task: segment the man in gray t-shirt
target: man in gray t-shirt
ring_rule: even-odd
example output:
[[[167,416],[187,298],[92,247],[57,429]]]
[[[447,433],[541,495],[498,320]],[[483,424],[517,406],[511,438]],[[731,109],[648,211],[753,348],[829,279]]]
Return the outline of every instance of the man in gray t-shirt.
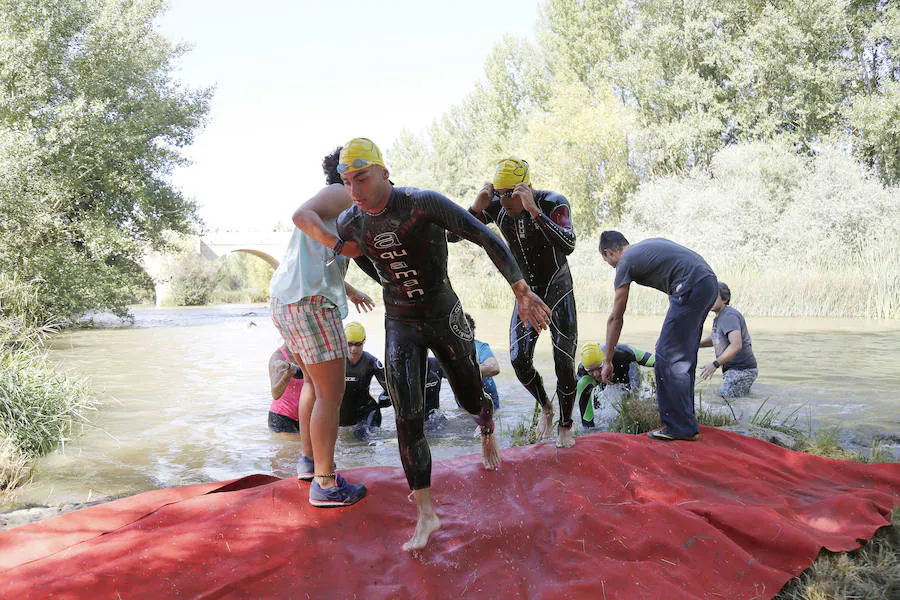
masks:
[[[714,346],[716,359],[702,368],[701,379],[709,379],[717,368],[721,367],[723,374],[723,385],[719,392],[724,398],[735,398],[748,395],[751,387],[758,375],[758,365],[752,350],[752,341],[744,317],[737,310],[730,306],[731,292],[725,283],[719,282],[719,294],[711,310],[717,314],[713,322],[711,335],[701,341],[701,347]]]
[[[711,268],[699,254],[664,238],[651,238],[633,245],[618,231],[605,231],[601,234],[599,250],[604,260],[616,269],[614,305],[607,323],[606,347],[614,350],[621,334],[631,282],[661,290],[669,296],[669,307],[656,346],[654,367],[660,417],[663,427],[648,434],[651,438],[664,441],[695,440],[699,438],[699,426],[694,413],[694,388],[697,357],[703,324],[717,297],[717,280]],[[609,385],[612,381],[613,367],[610,361],[615,352],[607,352],[601,372],[602,380]]]

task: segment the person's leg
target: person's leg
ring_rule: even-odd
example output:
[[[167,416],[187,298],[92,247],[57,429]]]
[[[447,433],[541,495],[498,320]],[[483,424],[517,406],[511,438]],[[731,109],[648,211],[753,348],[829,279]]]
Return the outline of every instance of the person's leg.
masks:
[[[302,362],[296,353],[292,353],[294,357],[304,374],[304,384],[301,390],[298,407],[298,415],[300,430],[302,456],[311,459],[315,458],[310,433],[310,421],[316,398],[316,392],[315,385],[308,371],[308,369]]]
[[[428,325],[428,344],[441,366],[459,405],[473,416],[481,429],[483,466],[488,470],[498,469],[500,462],[499,448],[494,433],[493,410],[493,402],[489,394],[485,392],[481,381],[479,365],[473,336],[461,337],[455,333],[444,323]]]
[[[536,343],[540,332],[522,322],[514,305],[510,327],[510,361],[517,377],[524,387],[537,401],[541,407],[542,411],[536,434],[538,440],[543,440],[550,436],[553,422],[553,407],[544,388],[542,378],[533,365],[533,356]]]
[[[723,384],[720,392],[723,397],[728,399],[744,397],[748,395],[751,387],[756,378],[758,373],[758,369],[752,369],[740,370],[732,369],[723,373]]]
[[[703,324],[715,298],[717,283],[715,278],[711,277],[697,283],[686,297],[670,297],[670,305],[657,342],[655,368],[659,410],[664,432],[671,437],[689,438],[700,432],[694,411],[694,382],[699,346]]]
[[[312,447],[312,456],[315,467],[316,481],[321,489],[326,489],[335,486],[335,471],[334,451],[338,431],[340,404],[342,399],[345,385],[345,359],[343,357],[319,363],[306,364],[303,368],[306,382],[302,391],[300,407],[304,407],[303,394],[309,386],[315,390],[309,418],[309,436]]]
[[[424,395],[427,366],[427,348],[422,344],[420,331],[416,324],[386,319],[385,362],[386,383],[395,413],[400,456],[405,475],[416,502],[418,517],[416,528],[412,538],[402,546],[406,550],[422,549],[427,543],[429,536],[440,528],[440,522],[434,510],[430,487],[431,461],[430,448],[424,434]]]
[[[560,410],[557,447],[572,447],[575,443],[572,428],[573,424],[572,415],[576,393],[575,364],[575,354],[577,350],[577,316],[574,297],[571,289],[563,292],[562,297],[552,304],[551,333],[555,370],[557,378],[557,394]]]
[[[582,427],[591,428],[595,427],[593,404],[592,400],[593,396],[593,391],[597,383],[591,376],[585,375],[577,382],[576,395],[578,399],[581,416]]]

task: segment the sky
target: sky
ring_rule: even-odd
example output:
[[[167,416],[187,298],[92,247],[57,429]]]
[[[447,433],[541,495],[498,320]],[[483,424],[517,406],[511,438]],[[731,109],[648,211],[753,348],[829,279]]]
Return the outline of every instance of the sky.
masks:
[[[169,12],[159,22],[160,31],[174,42],[189,43],[193,48],[180,59],[174,78],[190,88],[215,87],[208,123],[183,154],[194,163],[174,173],[174,184],[200,205],[200,215],[208,230],[270,230],[277,223],[288,224],[294,209],[324,186],[321,157],[353,137],[369,137],[385,151],[404,130],[418,134],[474,89],[475,83],[483,77],[485,59],[505,34],[534,40],[539,0],[458,0],[438,3],[419,0],[344,1],[284,0],[171,0]]]

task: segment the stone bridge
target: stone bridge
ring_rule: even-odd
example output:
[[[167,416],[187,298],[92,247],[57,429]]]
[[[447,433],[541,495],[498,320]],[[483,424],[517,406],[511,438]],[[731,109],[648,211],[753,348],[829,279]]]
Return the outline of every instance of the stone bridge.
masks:
[[[287,249],[293,231],[270,231],[266,232],[242,231],[229,231],[227,232],[216,232],[190,238],[189,243],[196,253],[211,261],[234,252],[243,252],[257,256],[276,268]],[[157,306],[165,305],[172,295],[171,285],[166,272],[167,256],[156,252],[146,254],[141,265],[154,282]]]

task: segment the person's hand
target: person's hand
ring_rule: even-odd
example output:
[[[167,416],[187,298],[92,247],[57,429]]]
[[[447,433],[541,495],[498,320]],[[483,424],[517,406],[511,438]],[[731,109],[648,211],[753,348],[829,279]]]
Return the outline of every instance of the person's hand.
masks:
[[[520,198],[523,204],[523,209],[529,213],[535,219],[541,212],[534,199],[532,190],[530,186],[524,183],[518,183],[515,187],[512,196]]]
[[[472,211],[476,213],[480,213],[490,205],[494,195],[494,187],[492,183],[488,182],[487,181],[479,192],[473,205],[472,206]]]
[[[516,296],[517,302],[516,306],[519,317],[524,323],[539,331],[541,331],[548,328],[552,314],[549,308],[530,288],[522,279],[513,284],[513,290]]]
[[[358,245],[355,241],[346,241],[341,250],[341,255],[350,258],[355,258],[361,256],[361,251]]]
[[[714,363],[710,363],[702,367],[700,375],[701,379],[704,380],[709,379],[713,375],[717,368]]]
[[[358,312],[367,312],[371,310],[375,307],[375,304],[371,297],[364,293],[354,289],[348,293],[348,297],[354,305]]]
[[[612,378],[613,372],[613,367],[611,361],[604,361],[602,365],[601,372],[601,378],[604,384],[611,385],[613,384]]]

